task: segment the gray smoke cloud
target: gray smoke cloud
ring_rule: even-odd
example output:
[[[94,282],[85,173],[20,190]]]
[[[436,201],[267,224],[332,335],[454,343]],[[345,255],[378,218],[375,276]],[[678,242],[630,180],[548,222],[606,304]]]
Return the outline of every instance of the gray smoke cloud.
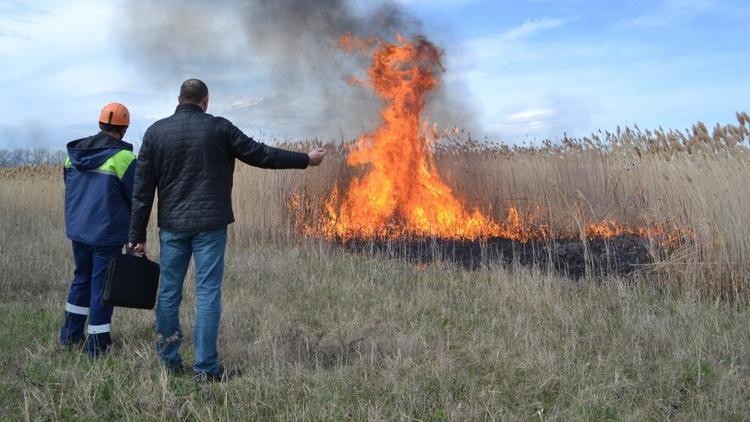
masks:
[[[352,33],[360,37],[378,37],[392,41],[397,33],[410,36],[423,33],[423,24],[392,2],[371,2],[367,5],[346,0],[236,0],[214,1],[182,0],[159,1],[151,0],[132,0],[125,3],[123,52],[134,62],[150,81],[176,92],[183,79],[194,77],[206,80],[212,93],[212,112],[230,117],[251,133],[263,132],[273,135],[279,134],[298,138],[351,139],[358,134],[371,129],[379,123],[378,110],[382,103],[369,89],[347,85],[346,80],[353,75],[363,75],[369,65],[367,58],[348,55],[338,45],[343,34]],[[430,119],[443,126],[473,125],[473,119],[466,107],[451,103],[445,89],[435,92],[429,111]]]

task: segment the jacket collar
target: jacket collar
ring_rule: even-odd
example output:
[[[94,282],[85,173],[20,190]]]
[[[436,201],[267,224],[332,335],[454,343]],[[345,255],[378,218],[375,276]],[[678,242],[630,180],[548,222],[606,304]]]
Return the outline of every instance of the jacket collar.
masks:
[[[195,112],[195,111],[203,113],[204,111],[199,105],[191,103],[185,103],[177,106],[175,112]]]
[[[90,170],[98,167],[113,155],[121,150],[128,150],[132,151],[132,145],[123,141],[113,138],[100,131],[97,135],[73,141],[67,144],[68,157],[71,161],[72,165],[80,170]]]

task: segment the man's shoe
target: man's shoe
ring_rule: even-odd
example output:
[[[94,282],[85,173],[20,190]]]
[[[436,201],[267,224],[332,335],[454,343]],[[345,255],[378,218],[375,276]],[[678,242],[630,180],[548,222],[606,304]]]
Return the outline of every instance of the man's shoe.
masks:
[[[163,364],[163,366],[170,375],[177,376],[181,376],[186,374],[189,372],[188,368],[181,364]]]
[[[234,378],[238,377],[242,375],[241,370],[235,368],[225,369],[224,365],[219,365],[219,368],[217,372],[199,372],[195,373],[194,378],[195,382],[201,382],[205,383],[212,382],[226,382]]]

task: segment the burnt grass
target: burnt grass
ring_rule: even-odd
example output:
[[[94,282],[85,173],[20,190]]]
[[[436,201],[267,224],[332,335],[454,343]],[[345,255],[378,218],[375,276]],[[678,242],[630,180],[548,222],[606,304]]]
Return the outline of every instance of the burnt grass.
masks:
[[[585,277],[600,278],[609,276],[630,274],[648,264],[653,263],[653,257],[649,250],[649,240],[633,235],[622,235],[614,238],[596,238],[583,241],[579,239],[551,239],[544,241],[531,241],[523,243],[503,238],[491,238],[479,240],[460,240],[433,238],[426,238],[391,240],[351,240],[336,244],[349,252],[371,254],[393,259],[402,259],[417,264],[426,265],[442,263],[457,265],[470,270],[476,270],[487,266],[499,264],[509,266],[516,265],[546,269],[576,279]]]

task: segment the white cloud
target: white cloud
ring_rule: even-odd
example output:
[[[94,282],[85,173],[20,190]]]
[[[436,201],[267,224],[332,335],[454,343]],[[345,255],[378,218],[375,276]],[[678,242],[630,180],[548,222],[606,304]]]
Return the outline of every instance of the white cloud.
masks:
[[[446,82],[466,81],[469,95],[461,99],[475,110],[486,134],[508,140],[562,136],[562,132],[583,136],[598,128],[612,128],[618,124],[637,123],[644,127],[660,125],[677,126],[718,115],[732,118],[733,108],[743,108],[750,93],[741,74],[747,67],[747,50],[737,49],[732,57],[717,43],[716,52],[672,50],[656,36],[640,42],[636,32],[647,26],[657,29],[691,18],[689,24],[707,31],[707,23],[694,17],[725,12],[740,0],[653,0],[653,13],[631,21],[629,27],[610,22],[577,22],[566,15],[566,19],[542,15],[499,30],[493,34],[466,40],[459,45],[446,42],[448,50]],[[136,120],[128,135],[135,138],[154,120],[168,115],[174,108],[179,79],[170,86],[151,86],[129,57],[122,54],[121,43],[112,43],[119,30],[107,3],[88,0],[31,3],[35,10],[9,13],[0,1],[0,79],[6,99],[0,106],[0,149],[8,139],[48,136],[58,142],[96,128],[89,119],[104,103],[116,99],[127,103]],[[313,112],[324,107],[314,92],[275,92],[265,81],[271,77],[258,68],[234,65],[215,69],[206,77],[212,92],[211,112],[224,113],[244,129],[301,136],[317,130],[322,133],[339,117],[329,115],[315,126],[300,124],[320,118]],[[457,8],[478,0],[402,0],[412,10]],[[46,132],[35,119],[37,109],[57,109],[56,122]],[[460,14],[454,9],[441,16],[470,33],[486,33],[487,28],[474,28],[472,21],[454,23],[449,19]],[[542,9],[551,14],[559,0],[542,0],[551,3]],[[595,26],[608,25],[607,31],[596,32]],[[710,75],[710,81],[700,79],[701,75]],[[736,16],[748,11],[736,9]],[[40,128],[35,135],[28,128]],[[172,80],[183,75],[169,75]]]
[[[3,71],[0,75],[0,84],[10,87],[10,91],[21,97],[27,97],[26,92],[35,92],[52,97],[68,95],[72,97],[88,94],[101,89],[112,89],[114,75],[109,74],[111,68],[100,69],[98,74],[93,74],[94,63],[101,64],[112,61],[110,52],[112,48],[107,42],[108,25],[111,17],[109,9],[102,3],[91,1],[78,1],[62,3],[42,13],[30,15],[20,20],[14,20],[12,16],[4,16],[0,25],[8,24],[16,36],[0,38],[0,54],[3,58]]]
[[[497,37],[503,40],[515,40],[532,36],[537,33],[561,27],[566,23],[566,20],[562,19],[540,18],[526,21],[520,25],[510,29],[509,29]]]
[[[711,12],[720,12],[726,5],[726,1],[716,0],[661,0],[660,4],[652,5],[653,12],[638,17],[624,22],[621,26],[635,28],[655,28],[668,26],[680,23],[699,15]]]
[[[507,120],[511,122],[525,122],[534,121],[551,117],[555,114],[554,110],[548,109],[531,109],[518,112],[514,113],[508,116]]]
[[[552,18],[539,18],[532,20],[528,20],[519,25],[495,34],[473,38],[465,41],[463,48],[454,52],[454,56],[448,58],[454,67],[461,69],[469,68],[478,69],[500,62],[507,64],[521,62],[546,61],[550,54],[556,55],[559,53],[555,49],[559,47],[556,42],[537,42],[534,38],[539,38],[545,33],[562,27],[572,20]],[[567,51],[569,56],[590,56],[594,50],[602,50],[595,45],[577,45]]]
[[[635,29],[616,28],[599,37],[580,38],[561,28],[569,22],[561,19],[540,18],[494,34],[467,40],[457,56],[447,58],[451,79],[467,80],[471,97],[487,135],[511,142],[526,139],[558,138],[565,132],[573,136],[585,136],[600,128],[611,129],[618,125],[637,124],[642,127],[655,127],[659,126],[683,128],[699,120],[723,118],[730,122],[735,108],[742,107],[744,95],[750,94],[745,85],[739,84],[741,72],[737,65],[746,62],[742,51],[727,50],[704,51],[679,48],[657,39],[622,35]]]
[[[635,123],[642,127],[684,128],[698,120],[731,122],[734,111],[743,108],[743,96],[750,93],[747,89],[737,89],[736,77],[725,76],[708,85],[693,83],[692,71],[701,73],[707,70],[690,70],[690,63],[695,63],[695,57],[688,57],[677,60],[666,57],[628,65],[624,63],[600,64],[589,61],[581,67],[553,68],[542,70],[513,72],[490,69],[477,73],[476,79],[469,82],[475,104],[488,135],[512,142],[527,138],[536,139],[557,138],[565,132],[573,136],[585,136],[598,129],[612,129],[617,126]]]

